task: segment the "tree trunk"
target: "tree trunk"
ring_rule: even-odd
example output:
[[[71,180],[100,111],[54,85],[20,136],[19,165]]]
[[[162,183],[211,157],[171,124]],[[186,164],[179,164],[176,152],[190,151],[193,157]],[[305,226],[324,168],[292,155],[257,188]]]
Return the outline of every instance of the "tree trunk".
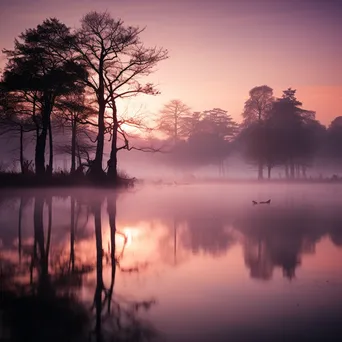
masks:
[[[36,143],[35,156],[35,162],[36,174],[39,175],[44,175],[45,173],[45,149],[47,133],[47,129],[43,128],[40,134],[38,135]]]
[[[96,153],[94,161],[92,167],[92,171],[94,175],[100,176],[102,173],[103,152],[104,150],[104,134],[105,130],[104,125],[104,116],[105,108],[104,104],[105,103],[101,104],[99,108],[98,123],[98,131],[97,142]]]
[[[79,145],[76,143],[77,152],[78,164],[79,168],[82,164],[81,154],[80,152]]]
[[[23,135],[24,133],[23,128],[24,127],[20,126],[20,161],[21,173],[24,174],[25,172],[24,162],[23,149]]]
[[[74,173],[76,169],[76,121],[73,119],[71,123],[72,127],[71,148],[71,173]]]
[[[108,168],[107,173],[110,178],[114,181],[118,180],[117,179],[117,151],[118,153],[117,146],[117,137],[119,125],[118,127],[117,110],[117,108],[114,99],[112,99],[113,103],[112,116],[113,123],[113,127],[111,145],[111,149],[110,158],[108,161]]]
[[[100,177],[103,175],[103,171],[102,167],[104,147],[105,123],[105,119],[104,121],[106,103],[104,95],[105,93],[103,70],[104,64],[103,58],[99,62],[99,75],[98,100],[99,109],[98,114],[98,129],[97,144],[95,158],[91,167],[91,173],[96,177]]]
[[[271,171],[272,167],[270,166],[268,166],[268,180],[272,179],[271,178]]]
[[[42,110],[42,129],[40,133],[37,137],[35,155],[35,159],[36,175],[45,175],[45,153],[47,133],[49,129],[50,122],[51,106],[50,99],[48,94],[44,94],[44,107]]]

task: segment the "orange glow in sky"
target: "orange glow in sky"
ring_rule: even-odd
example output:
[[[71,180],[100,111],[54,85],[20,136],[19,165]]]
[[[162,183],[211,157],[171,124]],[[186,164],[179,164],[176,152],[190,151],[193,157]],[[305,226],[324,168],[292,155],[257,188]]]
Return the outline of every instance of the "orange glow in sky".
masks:
[[[130,111],[135,111],[139,108],[145,113],[156,113],[164,103],[178,97],[196,111],[200,111],[216,107],[220,107],[226,110],[238,121],[250,89],[255,86],[265,84],[273,88],[276,96],[280,96],[282,90],[291,87],[297,89],[298,99],[303,102],[304,108],[316,111],[318,119],[324,124],[329,124],[333,118],[342,114],[342,69],[341,65],[342,49],[341,38],[342,24],[340,20],[342,13],[342,6],[339,1],[297,0],[280,1],[276,0],[215,0],[209,1],[199,0],[147,1],[131,0],[122,1],[102,0],[50,1],[2,0],[0,6],[0,47],[12,48],[15,37],[27,28],[34,27],[48,17],[56,17],[71,27],[79,27],[79,19],[90,10],[107,11],[115,17],[120,17],[128,24],[148,27],[142,35],[143,41],[150,46],[162,46],[168,49],[170,58],[159,65],[155,73],[149,79],[157,84],[162,94],[155,97],[144,96],[130,100],[123,105]],[[0,64],[4,65],[3,57]]]

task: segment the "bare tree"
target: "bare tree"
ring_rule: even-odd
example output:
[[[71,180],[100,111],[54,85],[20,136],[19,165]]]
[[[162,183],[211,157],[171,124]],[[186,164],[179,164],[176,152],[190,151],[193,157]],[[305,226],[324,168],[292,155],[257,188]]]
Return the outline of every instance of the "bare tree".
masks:
[[[169,137],[171,137],[175,144],[179,138],[183,138],[189,134],[187,129],[190,119],[192,116],[190,108],[180,100],[171,100],[169,103],[165,104],[161,111],[159,113],[158,124],[159,122],[159,129],[163,132]]]
[[[159,94],[151,83],[141,84],[139,78],[150,74],[157,63],[167,58],[167,51],[161,48],[146,48],[141,41],[140,35],[144,29],[124,25],[123,21],[114,19],[107,13],[90,12],[82,18],[82,28],[77,32],[77,40],[76,49],[87,66],[90,76],[87,81],[87,85],[95,96],[98,107],[98,126],[97,147],[92,172],[97,175],[103,173],[102,167],[104,144],[104,139],[106,131],[105,112],[107,107],[111,108],[112,116],[110,128],[112,143],[111,154],[108,163],[108,173],[111,177],[116,178],[117,172],[116,166],[117,162],[117,137],[121,134],[120,121],[118,117],[116,102],[118,98],[124,98],[141,94]]]

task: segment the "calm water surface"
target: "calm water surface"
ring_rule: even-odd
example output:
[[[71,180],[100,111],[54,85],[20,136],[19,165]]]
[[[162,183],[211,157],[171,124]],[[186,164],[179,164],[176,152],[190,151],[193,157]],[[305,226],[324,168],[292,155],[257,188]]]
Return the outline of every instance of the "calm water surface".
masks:
[[[147,186],[128,192],[117,193],[104,190],[61,190],[9,191],[0,193],[0,224],[1,310],[0,340],[141,341],[145,340],[170,341],[342,341],[342,187],[338,185],[271,186],[263,185],[193,185],[157,187]],[[251,200],[261,200],[273,199],[270,205],[252,205]]]

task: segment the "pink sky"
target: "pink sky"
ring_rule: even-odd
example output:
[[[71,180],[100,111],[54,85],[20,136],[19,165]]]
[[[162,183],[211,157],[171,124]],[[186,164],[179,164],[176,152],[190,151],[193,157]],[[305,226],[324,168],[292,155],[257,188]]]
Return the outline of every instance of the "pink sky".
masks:
[[[145,97],[127,102],[128,110],[134,110],[142,105],[144,111],[155,113],[166,102],[175,98],[181,99],[196,111],[219,107],[227,110],[238,121],[250,89],[257,85],[267,84],[273,88],[276,96],[280,96],[282,90],[290,87],[297,88],[298,99],[302,101],[305,108],[316,110],[318,120],[327,125],[333,118],[342,114],[342,20],[342,7],[339,0],[289,0],[285,1],[269,0],[214,0],[210,1],[192,0],[144,0],[95,0],[62,0],[56,1],[44,0],[0,0],[0,47],[12,48],[15,37],[27,28],[35,26],[47,17],[56,17],[71,27],[77,27],[82,16],[90,10],[106,11],[132,25],[148,26],[142,37],[146,45],[163,46],[169,50],[170,58],[159,65],[158,69],[151,79],[158,84],[162,94],[157,97]]]

